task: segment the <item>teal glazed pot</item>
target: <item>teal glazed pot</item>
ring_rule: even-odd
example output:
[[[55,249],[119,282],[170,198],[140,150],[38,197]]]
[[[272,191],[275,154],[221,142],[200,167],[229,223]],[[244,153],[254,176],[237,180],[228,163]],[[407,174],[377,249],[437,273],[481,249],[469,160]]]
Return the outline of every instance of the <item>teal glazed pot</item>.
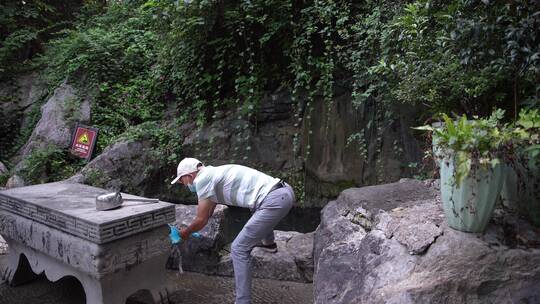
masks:
[[[460,185],[456,185],[454,167],[454,159],[453,154],[446,157],[442,160],[440,169],[441,185],[441,197],[446,218],[449,226],[457,230],[478,233],[484,231],[491,218],[494,208],[499,196],[503,180],[503,167],[499,164],[493,167],[490,165],[487,166],[473,167]]]

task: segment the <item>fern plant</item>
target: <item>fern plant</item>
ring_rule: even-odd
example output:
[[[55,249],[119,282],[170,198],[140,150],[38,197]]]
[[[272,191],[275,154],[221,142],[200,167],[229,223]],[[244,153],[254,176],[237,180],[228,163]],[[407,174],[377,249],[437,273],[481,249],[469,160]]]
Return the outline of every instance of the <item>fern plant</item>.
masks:
[[[500,123],[504,115],[504,110],[496,109],[489,118],[479,118],[475,115],[471,121],[466,115],[462,115],[459,119],[454,120],[446,114],[442,114],[443,124],[439,127],[435,127],[426,125],[413,129],[430,131],[442,152],[441,158],[455,157],[455,178],[457,186],[468,176],[472,166],[477,164],[481,166],[495,166],[501,162],[501,153],[505,143],[507,143],[511,136],[507,126]]]

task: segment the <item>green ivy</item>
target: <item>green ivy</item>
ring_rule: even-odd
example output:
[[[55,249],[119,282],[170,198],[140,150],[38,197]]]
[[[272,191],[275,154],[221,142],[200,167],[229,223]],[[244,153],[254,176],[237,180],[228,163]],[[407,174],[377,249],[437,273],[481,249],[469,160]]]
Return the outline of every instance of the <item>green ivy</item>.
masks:
[[[516,115],[521,101],[538,104],[539,96],[538,76],[540,71],[540,36],[537,29],[540,24],[539,7],[528,0],[515,1],[510,4],[504,1],[437,1],[419,0],[405,5],[401,13],[397,14],[389,25],[383,42],[386,50],[381,56],[379,64],[373,67],[374,73],[384,78],[391,79],[390,96],[398,102],[421,105],[427,108],[426,117],[441,112],[455,111],[470,114],[488,114],[493,107],[501,107]]]
[[[84,3],[93,4],[95,1],[74,1],[52,0],[48,1],[36,0],[29,1],[11,0],[5,0],[0,3],[0,80],[7,80],[17,73],[30,69],[32,67],[27,63],[41,52],[46,41],[53,37],[56,32],[62,29],[70,26],[76,14]]]
[[[191,120],[201,127],[215,119],[218,112],[234,113],[242,123],[239,131],[248,137],[256,131],[258,109],[265,93],[283,87],[291,89],[294,106],[294,127],[311,131],[312,116],[315,103],[322,101],[326,113],[334,109],[334,94],[339,90],[350,91],[353,105],[372,116],[362,118],[363,130],[349,135],[348,144],[356,144],[364,161],[375,159],[379,182],[383,179],[382,140],[385,130],[391,127],[399,115],[394,108],[403,104],[419,107],[423,119],[440,112],[465,113],[469,115],[489,113],[493,107],[502,108],[515,117],[521,107],[536,107],[539,103],[540,39],[537,29],[540,25],[538,9],[531,0],[505,1],[434,0],[394,1],[311,0],[307,1],[262,0],[240,1],[226,0],[210,1],[131,0],[106,2],[103,6],[96,1],[87,1],[79,8],[78,19],[67,28],[46,30],[54,39],[44,47],[46,53],[33,63],[44,68],[52,87],[65,79],[94,94],[91,124],[101,129],[97,149],[98,153],[121,136],[139,136],[143,129],[157,144],[156,152],[173,162],[180,154],[166,140],[179,142],[182,135],[163,130]],[[11,51],[36,38],[47,25],[39,24],[25,31],[13,27],[2,38]],[[296,165],[300,169],[313,152],[312,137],[309,131],[305,138],[296,133],[293,140]],[[235,143],[235,157],[249,154],[249,137]],[[178,124],[169,127],[161,122],[175,116]],[[323,125],[326,133],[331,122],[328,114]],[[394,143],[394,154],[400,155],[399,143]],[[366,135],[375,140],[368,150]]]
[[[516,121],[513,133],[515,140],[514,144],[517,156],[522,162],[527,164],[531,171],[539,169],[540,165],[540,111],[537,109],[522,109],[519,114],[519,119]]]

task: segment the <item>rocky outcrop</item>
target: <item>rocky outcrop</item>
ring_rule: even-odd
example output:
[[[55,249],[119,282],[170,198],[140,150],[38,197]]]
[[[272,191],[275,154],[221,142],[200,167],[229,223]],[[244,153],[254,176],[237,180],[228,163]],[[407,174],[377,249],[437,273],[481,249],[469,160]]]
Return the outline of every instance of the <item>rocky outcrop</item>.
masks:
[[[199,239],[192,238],[188,241],[181,244],[182,261],[183,269],[189,271],[211,274],[215,274],[217,264],[219,260],[219,253],[228,241],[227,228],[226,224],[228,212],[228,207],[223,205],[217,205],[213,215],[206,226],[200,232],[203,238]],[[196,206],[192,205],[176,205],[176,221],[174,224],[179,228],[189,225],[196,215]]]
[[[313,233],[302,234],[297,232],[275,231],[275,240],[279,250],[275,253],[269,253],[260,248],[253,249],[252,253],[252,265],[253,277],[258,278],[302,282],[312,282],[313,278]],[[217,274],[223,276],[234,276],[232,261],[229,250],[230,246],[223,251],[224,253],[219,262]]]
[[[540,248],[540,236],[532,227],[511,214],[498,210],[492,222],[484,234],[473,234],[456,231],[446,225],[435,185],[411,180],[403,180],[398,183],[345,190],[339,197],[324,208],[320,225],[316,232],[314,253],[316,269],[314,277],[315,303],[535,303],[540,301]]]
[[[94,186],[148,196],[156,195],[152,190],[152,184],[150,181],[152,177],[152,173],[159,168],[154,166],[159,165],[160,161],[155,159],[152,152],[152,142],[144,140],[129,140],[125,139],[117,142],[108,147],[99,155],[91,161],[77,174],[69,179],[71,181],[89,184]]]
[[[421,152],[410,131],[415,113],[410,109],[395,109],[395,116],[382,125],[378,125],[373,106],[365,105],[355,109],[352,105],[349,92],[342,92],[337,96],[332,104],[327,104],[317,97],[308,121],[305,106],[294,103],[287,90],[280,90],[264,97],[259,106],[251,116],[240,113],[242,111],[216,111],[209,123],[199,128],[195,122],[189,122],[177,127],[176,133],[186,135],[181,145],[182,157],[191,156],[199,159],[208,165],[220,165],[230,163],[242,164],[256,168],[271,175],[283,178],[297,189],[305,188],[304,207],[322,207],[342,190],[353,186],[393,181],[407,175],[406,164],[419,161]],[[157,189],[163,199],[179,203],[193,202],[182,192],[173,190],[165,183],[153,183],[153,189]],[[174,177],[175,164],[169,164],[159,172],[161,182]],[[347,138],[355,134],[359,135],[356,141],[347,142]],[[309,151],[309,156],[304,163],[303,158]],[[165,121],[162,127],[169,127]],[[365,149],[365,155],[360,152]]]
[[[63,148],[68,148],[76,121],[85,123],[90,121],[90,98],[81,98],[75,88],[65,82],[55,90],[53,95],[48,100],[41,108],[41,117],[27,142],[19,151],[18,156],[23,159],[33,151],[40,148],[44,148],[49,145],[54,145]]]
[[[23,179],[18,175],[13,175],[8,179],[6,183],[5,188],[13,188],[25,186],[25,183]]]
[[[417,114],[410,107],[393,109],[391,117],[382,117],[375,111],[374,102],[370,101],[354,108],[349,90],[336,85],[335,98],[329,103],[316,94],[311,107],[307,109],[305,98],[299,97],[294,101],[286,87],[267,94],[250,114],[245,114],[246,109],[215,111],[209,123],[199,129],[193,120],[181,126],[175,131],[186,136],[181,144],[183,153],[179,157],[194,156],[211,165],[230,163],[245,164],[286,180],[298,189],[305,189],[304,206],[320,208],[346,188],[397,180],[401,176],[409,174],[406,164],[420,161],[421,152],[409,128]],[[24,168],[24,162],[19,162],[35,150],[52,144],[61,148],[68,148],[75,121],[90,122],[91,92],[80,92],[65,81],[58,87],[41,108],[41,117],[27,142],[19,151],[11,163],[16,164],[14,174]],[[166,164],[166,168],[146,172],[144,185],[151,185],[152,190],[137,193],[147,196],[158,192],[164,200],[183,203],[190,198],[183,192],[166,185],[166,180],[174,176],[174,164]],[[25,109],[42,103],[35,101],[37,96],[44,97],[44,89],[37,90],[39,81],[23,81],[20,106]],[[162,127],[167,128],[175,118],[174,111],[167,111]],[[113,185],[139,189],[137,184],[113,181]],[[114,180],[132,178],[118,175],[109,177]],[[150,149],[144,149],[145,153],[151,153]]]

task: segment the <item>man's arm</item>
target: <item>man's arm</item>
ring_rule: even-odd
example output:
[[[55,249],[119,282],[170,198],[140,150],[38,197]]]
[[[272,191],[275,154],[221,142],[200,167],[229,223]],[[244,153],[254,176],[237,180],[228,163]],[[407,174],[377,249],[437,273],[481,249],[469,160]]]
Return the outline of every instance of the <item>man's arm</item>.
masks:
[[[202,199],[204,200],[199,200],[197,208],[197,213],[195,218],[190,225],[186,228],[180,231],[182,239],[186,240],[192,232],[200,231],[207,223],[209,219],[212,215],[217,204],[208,199]]]

